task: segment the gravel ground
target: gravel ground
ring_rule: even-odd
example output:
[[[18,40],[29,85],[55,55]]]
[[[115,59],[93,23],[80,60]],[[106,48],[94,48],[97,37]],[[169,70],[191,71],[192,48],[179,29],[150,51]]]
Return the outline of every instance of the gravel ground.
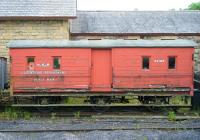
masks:
[[[23,132],[19,133],[9,132],[0,132],[0,140],[189,140],[200,140],[200,130],[193,129],[187,130],[181,130],[178,128],[195,127],[200,127],[200,120],[192,120],[188,121],[188,120],[176,122],[172,122],[167,120],[161,119],[148,120],[136,119],[129,119],[125,120],[113,119],[96,120],[90,119],[85,120],[73,119],[56,119],[58,120],[38,119],[40,120],[23,121],[25,120],[9,121],[0,121],[0,131],[5,130],[39,130],[37,129],[43,130],[62,129],[66,130],[89,129],[95,129],[116,128],[119,130],[108,131],[103,130],[101,131],[93,130],[95,131],[77,132],[44,132],[40,133],[36,132],[32,133]],[[152,128],[152,127],[159,128],[176,128],[176,130],[166,130],[166,131],[159,129],[142,129],[143,127]],[[120,130],[123,128],[137,128],[137,130]]]
[[[85,130],[98,129],[102,130],[107,129],[136,129],[160,129],[164,128],[173,129],[180,130],[178,129],[195,128],[200,128],[200,120],[196,120],[174,121],[169,121],[165,119],[145,119],[115,119],[86,119],[59,119],[55,120],[47,119],[37,119],[39,120],[23,121],[25,120],[9,121],[0,121],[0,131],[3,130],[23,130],[53,130],[57,129],[62,130]]]
[[[118,130],[120,131],[94,131],[82,133],[70,133],[66,132],[52,133],[0,133],[0,139],[3,140],[200,140],[200,131],[194,131],[196,130],[188,131],[169,131],[149,130],[144,130],[126,131],[122,131]]]

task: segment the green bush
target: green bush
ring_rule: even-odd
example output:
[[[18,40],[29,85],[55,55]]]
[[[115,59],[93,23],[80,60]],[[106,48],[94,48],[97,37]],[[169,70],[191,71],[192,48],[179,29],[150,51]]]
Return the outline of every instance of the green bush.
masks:
[[[76,112],[74,112],[74,117],[76,118],[80,118],[80,111]]]
[[[176,119],[176,115],[174,111],[170,111],[169,113],[168,111],[168,120],[171,121],[175,121]]]

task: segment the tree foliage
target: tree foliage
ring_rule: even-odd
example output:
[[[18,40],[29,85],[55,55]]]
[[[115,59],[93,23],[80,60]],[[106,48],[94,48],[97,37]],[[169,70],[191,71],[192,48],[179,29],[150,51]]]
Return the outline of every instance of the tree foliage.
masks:
[[[200,10],[200,2],[195,2],[197,3],[193,3],[188,6],[188,10]]]

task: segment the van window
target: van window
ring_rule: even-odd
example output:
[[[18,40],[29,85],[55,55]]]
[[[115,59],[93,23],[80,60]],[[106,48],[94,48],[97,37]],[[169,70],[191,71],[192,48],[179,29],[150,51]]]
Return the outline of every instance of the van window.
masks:
[[[53,57],[53,69],[60,69],[60,57]]]
[[[34,70],[35,64],[35,57],[27,57],[27,69],[30,70]]]
[[[168,58],[168,69],[175,69],[176,67],[176,57],[172,56],[171,56],[169,57]]]
[[[150,57],[145,56],[144,58],[143,56],[142,63],[142,68],[145,69],[149,69],[149,65]]]

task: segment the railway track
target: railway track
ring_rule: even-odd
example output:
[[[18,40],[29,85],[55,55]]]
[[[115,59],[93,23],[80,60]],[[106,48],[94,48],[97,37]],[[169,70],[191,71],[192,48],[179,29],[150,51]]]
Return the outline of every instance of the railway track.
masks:
[[[91,127],[85,126],[84,128],[85,123],[82,124],[83,125],[80,125],[81,123],[67,124],[68,125],[61,124],[59,123],[55,124],[49,128],[48,129],[46,125],[44,128],[30,129],[25,129],[21,128],[15,129],[0,129],[0,133],[36,133],[55,132],[81,132],[100,131],[108,131],[127,130],[139,130],[143,129],[158,130],[170,131],[179,130],[200,130],[200,122],[199,122],[196,124],[191,124],[194,126],[190,126],[187,124],[182,124],[174,122],[165,122],[155,121],[151,122],[133,121],[123,121],[117,120],[114,122],[109,120],[105,121],[106,120],[102,121],[97,121],[92,123],[90,122]],[[35,123],[34,123],[26,123],[22,125],[35,125]],[[38,125],[45,125],[42,123],[36,123]],[[100,124],[100,122],[102,126],[99,127],[98,124]],[[55,126],[59,126],[59,128],[54,128]],[[129,124],[130,122],[129,126],[126,126],[128,122]],[[161,123],[163,123],[165,124],[161,126]],[[86,123],[86,124],[90,124],[88,123]]]
[[[83,132],[98,131],[110,131],[125,130],[137,130],[144,129],[159,130],[164,130],[168,131],[177,130],[200,130],[200,127],[190,127],[184,128],[186,127],[180,128],[176,128],[178,127],[173,128],[157,127],[153,128],[155,127],[143,127],[139,128],[116,128],[100,129],[70,129],[72,130],[66,129],[58,129],[42,130],[0,130],[0,133],[37,133],[52,132]]]
[[[161,115],[163,112],[158,113],[146,112],[145,113],[143,109],[141,113],[140,110],[141,109],[130,112],[129,108],[125,111],[116,111],[119,109],[115,108],[109,112],[100,113],[90,112],[87,107],[86,110],[80,110],[80,108],[70,108],[74,111],[67,110],[66,109],[64,113],[64,108],[55,112],[49,113],[39,113],[33,111],[32,115],[37,117],[41,117],[38,122],[33,120],[27,121],[0,121],[0,133],[46,133],[50,132],[54,133],[61,132],[78,132],[83,133],[81,132],[100,131],[109,131],[128,130],[126,131],[135,130],[143,130],[141,129],[156,130],[170,131],[179,130],[200,130],[200,116],[189,116],[191,115],[186,116],[180,113],[176,114],[176,121],[169,121],[167,115]],[[80,113],[78,117],[75,113],[79,110]],[[52,119],[52,113],[54,113],[54,119]],[[46,122],[41,121],[44,119]]]
[[[51,110],[44,110],[49,108],[44,107],[38,107],[40,108],[32,107],[12,107],[18,109],[16,110],[20,110],[31,113],[33,117],[34,116],[46,118],[50,118],[53,116],[59,118],[59,117],[74,118],[90,118],[92,117],[102,119],[110,118],[135,119],[150,119],[148,118],[155,119],[167,119],[168,117],[168,113],[171,111],[175,111],[171,108],[169,107],[164,108],[160,107],[159,107],[151,109],[142,107],[134,106],[136,107],[125,106],[127,107],[123,107],[117,106],[119,107],[112,107],[108,109],[110,110],[100,110],[94,111],[92,107],[86,107],[82,106],[84,107],[59,107],[51,108]],[[189,111],[179,112],[179,111],[179,110],[174,110],[178,111],[178,112],[175,112],[177,121],[178,120],[196,119],[200,119],[200,118],[197,113],[194,113],[188,110]],[[39,111],[38,113],[38,109],[43,109]],[[3,109],[3,107],[1,111],[5,110]]]
[[[166,114],[158,113],[157,114],[149,112],[145,113],[137,112],[104,112],[100,113],[92,112],[81,112],[77,111],[79,112],[71,112],[66,113],[62,112],[43,113],[33,113],[33,116],[37,116],[45,118],[51,118],[53,114],[55,117],[60,118],[58,117],[65,118],[75,118],[77,117],[76,114],[77,113],[79,114],[78,119],[85,118],[105,119],[115,118],[118,119],[168,119],[167,112]],[[176,116],[176,120],[178,121],[192,119],[199,119],[200,121],[200,116],[194,116],[194,114],[183,115],[185,114],[183,113],[177,113]]]

